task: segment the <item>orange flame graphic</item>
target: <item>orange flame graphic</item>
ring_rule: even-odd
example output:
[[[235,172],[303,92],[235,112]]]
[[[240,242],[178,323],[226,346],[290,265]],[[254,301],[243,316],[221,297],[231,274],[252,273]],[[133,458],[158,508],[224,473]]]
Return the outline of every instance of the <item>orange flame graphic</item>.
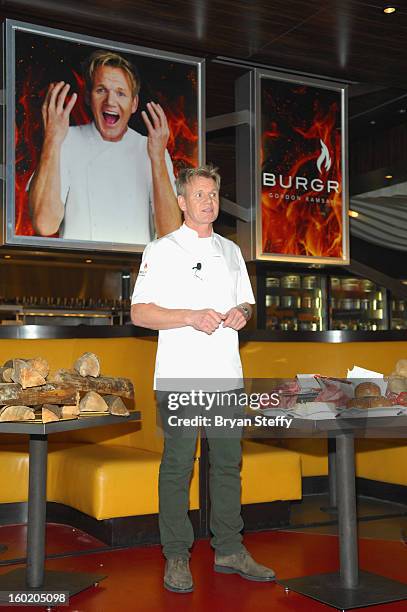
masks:
[[[262,245],[264,253],[299,255],[341,258],[343,253],[342,244],[342,202],[341,185],[342,181],[341,154],[341,141],[340,134],[336,127],[338,108],[334,102],[324,114],[317,105],[313,122],[308,128],[294,127],[293,131],[300,135],[304,140],[316,140],[315,151],[310,151],[297,145],[294,151],[296,159],[284,172],[285,177],[284,184],[289,185],[288,177],[292,177],[292,186],[284,188],[279,185],[262,187],[261,207],[262,211]],[[339,193],[322,191],[318,192],[311,189],[309,179],[307,189],[295,190],[295,176],[310,174],[310,164],[315,159],[315,165],[311,165],[314,174],[311,178],[318,178],[325,182],[329,179],[339,182]],[[262,158],[266,158],[272,147],[268,139],[278,137],[278,130],[273,129],[271,135],[269,131],[263,131],[262,150]],[[321,153],[321,140],[327,148],[329,156],[333,162],[331,166],[321,161],[321,167],[317,168],[316,161]]]

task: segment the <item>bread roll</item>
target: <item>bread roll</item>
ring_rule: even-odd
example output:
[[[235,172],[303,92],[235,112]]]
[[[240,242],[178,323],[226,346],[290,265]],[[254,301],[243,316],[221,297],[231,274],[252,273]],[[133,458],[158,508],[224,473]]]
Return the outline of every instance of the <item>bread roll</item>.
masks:
[[[396,374],[400,376],[404,376],[407,377],[407,359],[401,359],[397,361],[396,366]]]
[[[371,403],[370,407],[372,408],[379,407],[392,407],[392,403],[390,399],[389,399],[385,397],[381,396],[379,397],[375,397],[369,398]]]
[[[388,388],[391,393],[395,393],[398,394],[407,391],[407,378],[402,376],[396,376],[398,375],[394,376],[389,376],[388,379]]]
[[[364,382],[357,385],[355,389],[355,398],[376,397],[381,395],[381,391],[379,386],[377,384],[369,382]]]
[[[382,396],[377,396],[373,397],[362,397],[350,399],[346,404],[347,408],[351,408],[366,409],[380,407],[392,407],[392,404],[390,400]]]

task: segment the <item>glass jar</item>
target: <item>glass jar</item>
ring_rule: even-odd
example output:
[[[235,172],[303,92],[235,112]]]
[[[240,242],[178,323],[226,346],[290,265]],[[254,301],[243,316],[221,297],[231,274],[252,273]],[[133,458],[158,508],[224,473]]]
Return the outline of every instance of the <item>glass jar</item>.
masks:
[[[288,276],[283,276],[281,280],[281,286],[284,288],[300,288],[301,283],[301,279],[299,275],[286,275]]]
[[[302,279],[302,287],[305,289],[313,289],[317,287],[317,277],[315,276],[304,276]]]
[[[277,277],[267,277],[266,280],[266,286],[267,288],[271,288],[280,287],[280,279]]]

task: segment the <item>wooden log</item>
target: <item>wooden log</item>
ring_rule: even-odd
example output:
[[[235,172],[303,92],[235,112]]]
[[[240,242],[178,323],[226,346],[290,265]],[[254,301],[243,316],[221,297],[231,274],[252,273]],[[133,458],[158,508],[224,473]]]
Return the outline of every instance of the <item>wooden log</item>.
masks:
[[[11,378],[15,383],[19,383],[23,389],[44,385],[46,383],[45,379],[36,369],[32,367],[26,362],[15,358]]]
[[[46,403],[70,405],[77,405],[79,394],[77,390],[71,386],[61,384],[57,385],[48,383],[40,387],[30,388],[23,390],[18,383],[0,383],[0,405],[24,405],[33,406]]]
[[[108,406],[107,404],[101,395],[93,391],[89,391],[84,395],[80,401],[79,406],[80,412],[108,412]]]
[[[35,419],[34,411],[30,407],[22,405],[16,405],[14,406],[7,406],[2,409],[0,413],[0,421],[4,422],[7,421],[20,421],[31,420]]]
[[[41,416],[43,424],[44,423],[59,421],[60,419],[59,412],[62,416],[62,409],[60,406],[49,404],[44,404],[42,408]]]
[[[93,353],[89,352],[85,352],[82,356],[77,359],[74,365],[74,369],[83,377],[89,376],[96,377],[100,376],[100,363],[98,357]]]
[[[62,418],[77,418],[79,415],[79,393],[78,396],[78,401],[77,405],[66,405],[62,406]]]
[[[13,382],[11,376],[12,372],[12,368],[8,367],[0,367],[0,382]]]
[[[55,374],[51,375],[48,380],[56,385],[65,384],[83,392],[94,391],[100,394],[112,394],[131,399],[134,399],[134,389],[133,384],[128,378],[100,376],[96,378],[90,377],[82,377],[76,372],[71,370],[60,369]]]
[[[44,358],[40,357],[34,357],[36,358],[29,359],[27,362],[30,366],[36,370],[45,378],[48,376],[50,370],[48,362]]]
[[[48,361],[41,357],[35,357],[33,358],[21,358],[9,360],[5,363],[3,367],[14,369],[14,361],[21,361],[26,363],[29,367],[33,368],[41,374],[45,379],[49,373],[49,366]]]
[[[107,404],[110,414],[121,416],[127,416],[130,414],[122,399],[118,396],[114,395],[104,395],[103,398]]]
[[[54,404],[44,404],[42,407],[42,413],[45,408],[48,412],[52,412],[57,418],[53,420],[58,420],[66,418],[77,418],[79,414],[79,401],[77,406],[76,405],[68,406],[70,405],[62,406]]]

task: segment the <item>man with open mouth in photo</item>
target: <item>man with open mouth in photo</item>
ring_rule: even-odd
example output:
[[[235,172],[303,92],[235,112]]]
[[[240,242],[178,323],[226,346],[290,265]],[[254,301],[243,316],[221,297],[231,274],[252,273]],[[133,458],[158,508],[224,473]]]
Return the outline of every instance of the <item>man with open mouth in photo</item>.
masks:
[[[77,100],[77,93],[70,94],[70,85],[62,81],[50,84],[42,107],[44,138],[39,164],[29,184],[29,201],[34,230],[39,236],[52,236],[58,232],[59,237],[66,239],[144,245],[156,235],[162,236],[178,228],[181,222],[174,190],[174,177],[171,159],[166,148],[169,136],[169,128],[164,111],[160,105],[152,101],[146,104],[148,110],[141,113],[147,129],[147,138],[127,125],[139,106],[140,79],[134,66],[123,56],[107,50],[98,50],[90,56],[85,64],[86,101],[92,111],[93,121],[85,125],[69,126],[70,114]]]

